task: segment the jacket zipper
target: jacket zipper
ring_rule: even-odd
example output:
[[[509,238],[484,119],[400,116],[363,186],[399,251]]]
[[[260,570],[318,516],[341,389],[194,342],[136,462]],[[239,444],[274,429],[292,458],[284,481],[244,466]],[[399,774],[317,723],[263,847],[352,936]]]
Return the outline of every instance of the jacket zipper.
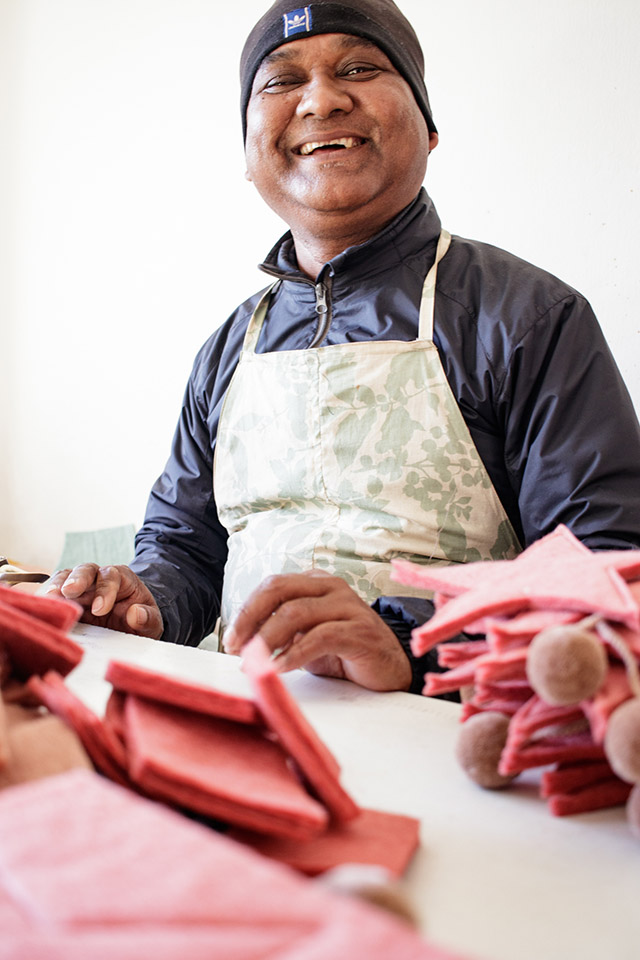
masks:
[[[312,341],[309,345],[308,349],[314,348],[320,345],[327,335],[331,322],[331,314],[330,287],[329,282],[320,281],[314,284],[316,299],[316,304],[315,309],[318,316],[318,325]]]
[[[316,301],[315,310],[318,316],[318,324],[314,335],[307,349],[315,348],[321,344],[328,334],[332,320],[331,297],[331,275],[328,271],[326,280],[315,281],[303,275],[292,276],[285,274],[278,269],[266,264],[261,264],[260,268],[266,273],[271,275],[282,281],[305,283],[314,287]]]

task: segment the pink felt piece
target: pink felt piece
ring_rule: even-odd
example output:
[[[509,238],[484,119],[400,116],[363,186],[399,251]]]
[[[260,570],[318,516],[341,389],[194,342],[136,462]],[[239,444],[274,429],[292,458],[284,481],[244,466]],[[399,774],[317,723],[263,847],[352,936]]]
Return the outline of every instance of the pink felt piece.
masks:
[[[256,636],[244,647],[242,665],[253,687],[257,703],[267,723],[294,760],[313,791],[328,808],[333,818],[339,822],[351,820],[360,813],[358,807],[339,782],[339,767],[336,760],[308,722],[276,671],[270,658],[270,652],[261,637]]]
[[[65,631],[44,621],[18,608],[0,600],[0,638],[12,662],[13,674],[20,679],[26,679],[33,674],[41,675],[50,670],[55,670],[64,676],[79,663],[83,654],[82,648],[67,636]]]
[[[504,714],[511,717],[520,707],[520,703],[510,698],[503,698],[497,697],[489,701],[477,702],[475,696],[463,703],[460,716],[461,722],[464,722],[472,716],[486,711],[490,711]]]
[[[218,690],[213,687],[173,677],[132,664],[112,660],[106,670],[105,677],[117,691],[135,694],[139,696],[209,715],[222,717],[239,722],[250,723],[259,722],[259,715],[255,703],[250,699]]]
[[[128,694],[125,705],[125,726],[131,778],[148,794],[193,811],[253,830],[296,839],[307,839],[327,826],[327,812],[305,790],[288,765],[286,754],[278,744],[266,738],[260,728],[157,703]]]
[[[490,617],[486,618],[484,626],[487,634],[487,641],[490,647],[497,652],[503,652],[508,649],[528,645],[536,634],[549,627],[574,623],[581,619],[584,614],[558,610],[541,610],[529,610],[509,618],[498,618]]]
[[[486,641],[478,640],[476,641],[464,641],[453,643],[446,643],[439,646],[437,651],[439,665],[451,669],[474,660],[478,657],[489,652],[489,646]]]
[[[243,960],[350,960],[357,957],[378,960],[454,960],[449,954],[429,946],[422,938],[391,916],[348,897],[340,896],[228,839],[89,773],[78,771],[5,791],[0,796],[0,845],[3,868],[0,878],[0,914],[3,960],[211,960],[216,957]]]
[[[493,683],[501,681],[526,680],[526,661],[528,652],[526,648],[516,648],[499,653],[491,652],[481,658],[477,661],[476,676],[479,682]]]
[[[443,673],[427,673],[425,676],[425,684],[423,688],[422,693],[427,696],[437,696],[444,693],[456,691],[465,686],[473,685],[475,674],[475,662],[468,663],[464,663],[454,668]]]
[[[443,674],[431,673],[425,675],[424,695],[434,695],[458,689],[475,683],[492,684],[503,681],[526,681],[526,672],[525,668],[527,652],[524,647],[497,654],[491,651],[482,653],[477,658],[464,660],[461,664]]]
[[[9,726],[6,714],[5,706],[2,697],[0,697],[0,772],[8,762],[10,757],[9,730]]]
[[[583,760],[603,760],[605,755],[602,747],[594,743],[589,734],[580,733],[561,736],[545,737],[523,747],[512,750],[507,747],[503,750],[499,766],[499,773],[506,776],[517,774],[525,770],[548,765]]]
[[[65,684],[61,676],[50,670],[44,677],[32,676],[27,685],[47,708],[66,722],[77,734],[83,746],[97,770],[116,782],[124,786],[130,785],[127,767],[128,763],[125,749],[122,743],[113,733]]]
[[[625,668],[617,665],[611,665],[608,670],[604,683],[591,700],[582,702],[581,706],[590,724],[593,739],[598,743],[603,743],[609,717],[617,707],[631,697],[632,693]]]
[[[419,821],[411,817],[371,810],[362,810],[356,818],[346,823],[332,824],[327,831],[315,838],[305,842],[293,841],[261,836],[250,832],[233,830],[230,835],[266,856],[284,863],[309,876],[314,876],[345,863],[369,864],[382,866],[398,877],[403,874],[419,844]]]
[[[432,619],[413,632],[412,648],[415,655],[423,654],[437,643],[453,636],[469,624],[490,615],[515,613],[526,610],[554,610],[590,613],[597,612],[634,630],[640,629],[640,610],[627,585],[615,567],[629,571],[628,557],[624,562],[616,550],[607,558],[589,551],[563,525],[532,545],[513,561],[483,562],[466,565],[468,569],[460,574],[461,567],[445,568],[420,567],[410,575],[412,585],[424,584],[427,589],[438,588],[453,593],[461,581],[465,588],[437,611]],[[410,574],[406,561],[397,561],[397,579]]]
[[[518,749],[533,737],[538,731],[551,727],[563,726],[576,723],[584,718],[582,708],[573,706],[552,706],[548,704],[535,694],[532,694],[514,715],[510,723],[508,737],[506,746],[508,750]]]
[[[491,703],[497,699],[508,700],[516,710],[532,696],[532,690],[527,682],[519,680],[512,681],[482,682],[476,682],[474,686],[474,702],[479,705]],[[510,709],[509,713],[514,712]]]
[[[23,591],[0,584],[0,603],[26,613],[66,632],[78,621],[82,613],[82,607],[75,602],[61,598],[29,594]]]

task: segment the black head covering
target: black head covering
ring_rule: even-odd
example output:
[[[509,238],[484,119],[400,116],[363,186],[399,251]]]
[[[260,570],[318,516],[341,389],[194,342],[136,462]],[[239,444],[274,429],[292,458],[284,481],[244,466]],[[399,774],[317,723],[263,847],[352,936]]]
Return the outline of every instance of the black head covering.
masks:
[[[386,55],[410,86],[430,131],[437,132],[433,121],[424,79],[424,57],[419,41],[411,25],[392,0],[344,0],[340,3],[318,0],[300,8],[292,8],[290,0],[276,0],[251,31],[242,52],[240,68],[243,135],[246,139],[246,111],[255,75],[264,57],[285,43],[321,34],[340,33],[362,37],[375,43]]]

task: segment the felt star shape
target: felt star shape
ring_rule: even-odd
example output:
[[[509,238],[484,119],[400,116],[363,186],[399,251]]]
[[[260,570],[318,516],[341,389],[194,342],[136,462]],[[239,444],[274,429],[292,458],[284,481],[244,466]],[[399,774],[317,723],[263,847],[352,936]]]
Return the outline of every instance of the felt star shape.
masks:
[[[418,657],[438,643],[453,636],[466,626],[488,615],[509,614],[528,609],[548,609],[596,613],[636,630],[640,629],[640,609],[624,579],[640,576],[640,551],[614,551],[592,552],[575,538],[566,526],[560,525],[551,533],[533,544],[513,561],[486,561],[446,567],[428,567],[401,560],[393,560],[393,579],[423,589],[436,591],[448,599],[439,605],[433,618],[412,633],[412,651]]]

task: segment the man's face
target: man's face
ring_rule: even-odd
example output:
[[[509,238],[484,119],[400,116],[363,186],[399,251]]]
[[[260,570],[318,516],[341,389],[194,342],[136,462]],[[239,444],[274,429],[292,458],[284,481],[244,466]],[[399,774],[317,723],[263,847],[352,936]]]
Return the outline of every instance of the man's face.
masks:
[[[253,181],[265,201],[296,231],[320,235],[351,219],[371,235],[388,222],[415,197],[423,181],[429,149],[437,144],[437,135],[431,134],[408,84],[378,47],[363,39],[343,34],[327,34],[287,43],[265,58],[256,75],[248,105],[246,146],[247,178]]]

